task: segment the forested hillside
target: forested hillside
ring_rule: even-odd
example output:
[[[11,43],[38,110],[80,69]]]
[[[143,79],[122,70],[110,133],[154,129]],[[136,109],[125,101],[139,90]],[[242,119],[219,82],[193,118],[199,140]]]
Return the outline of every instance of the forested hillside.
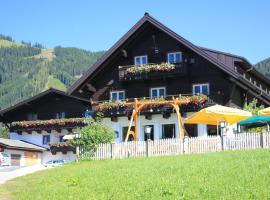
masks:
[[[65,90],[75,82],[82,74],[85,71],[101,56],[103,52],[91,52],[76,48],[70,48],[56,47],[53,49],[46,49],[39,43],[32,44],[27,42],[16,42],[9,36],[0,35],[0,109],[3,109],[20,101],[36,94],[50,87],[54,87],[63,90]]]
[[[266,59],[256,64],[255,67],[257,69],[262,73],[268,77],[269,79],[270,77],[270,58]]]

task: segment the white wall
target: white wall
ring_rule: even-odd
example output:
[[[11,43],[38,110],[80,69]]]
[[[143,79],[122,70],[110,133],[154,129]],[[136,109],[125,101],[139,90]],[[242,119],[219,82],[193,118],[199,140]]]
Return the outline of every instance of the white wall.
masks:
[[[205,124],[199,124],[197,125],[198,137],[206,137],[207,135],[207,125]]]
[[[176,138],[180,137],[179,136],[178,131],[179,129],[176,114],[172,113],[170,117],[167,119],[163,118],[161,114],[157,114],[153,115],[151,120],[147,120],[144,115],[141,115],[139,119],[139,132],[141,133],[139,136],[139,140],[144,140],[144,126],[147,125],[154,125],[154,139],[160,139],[162,136],[162,125],[165,124],[175,124],[175,130]],[[113,122],[110,118],[105,118],[101,121],[105,124],[113,128],[114,131],[118,131],[119,133],[119,137],[115,139],[115,142],[121,142],[123,141],[123,137],[122,128],[124,127],[128,127],[130,122],[129,121],[127,117],[118,117],[118,121],[117,122]]]
[[[24,156],[24,152],[26,151],[20,150],[6,149],[3,151],[10,155],[13,154],[17,154],[21,155],[20,164],[20,166],[25,166],[24,159],[25,161]],[[38,159],[37,157],[38,161],[38,164],[41,164],[42,162],[42,153],[39,153],[38,151]]]
[[[27,142],[38,145],[38,146],[42,146],[46,148],[49,148],[49,145],[43,145],[43,135],[50,135],[50,142],[59,142],[61,138],[57,137],[60,134],[61,136],[64,135],[68,134],[68,131],[64,129],[62,129],[60,133],[56,131],[57,130],[52,130],[51,133],[45,132],[47,131],[43,131],[40,133],[38,133],[34,131],[30,134],[26,132],[22,132],[22,133],[20,136],[19,134],[15,132],[11,132],[10,135],[10,139],[19,140],[27,141]]]
[[[42,161],[41,161],[43,164],[47,162],[47,161],[54,160],[62,159],[68,161],[68,162],[75,161],[76,159],[76,154],[73,154],[75,153],[69,151],[69,152],[66,153],[68,154],[64,154],[61,152],[57,152],[57,154],[55,155],[51,155],[53,154],[49,151],[44,151],[42,155]]]

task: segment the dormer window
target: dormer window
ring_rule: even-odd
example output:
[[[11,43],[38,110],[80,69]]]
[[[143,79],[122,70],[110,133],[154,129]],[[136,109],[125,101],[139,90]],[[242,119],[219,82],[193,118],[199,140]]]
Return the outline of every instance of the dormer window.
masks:
[[[120,101],[125,99],[125,91],[112,91],[110,94],[110,100],[113,101]]]
[[[134,59],[134,65],[143,65],[148,64],[148,59],[147,55],[142,55],[144,56],[135,56]]]
[[[168,52],[167,62],[173,64],[177,63],[181,63],[182,61],[182,52],[170,52],[169,54]]]

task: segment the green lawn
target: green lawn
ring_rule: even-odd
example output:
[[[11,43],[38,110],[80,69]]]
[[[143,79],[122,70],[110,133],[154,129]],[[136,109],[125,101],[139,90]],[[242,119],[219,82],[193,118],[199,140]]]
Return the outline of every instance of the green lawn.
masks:
[[[72,199],[139,199],[230,199],[270,199],[270,150],[256,150],[254,151],[242,151],[189,155],[185,155],[166,157],[100,161],[93,161],[70,164],[62,167],[40,172],[10,181],[0,188],[0,192],[7,194],[15,199],[23,199],[28,200],[35,199],[51,199],[56,200],[61,199],[65,200]]]

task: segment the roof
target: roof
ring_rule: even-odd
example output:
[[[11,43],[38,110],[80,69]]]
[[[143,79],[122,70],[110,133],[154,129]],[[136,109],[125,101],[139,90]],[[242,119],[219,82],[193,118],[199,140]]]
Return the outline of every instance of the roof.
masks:
[[[145,13],[145,14],[133,27],[104,54],[103,55],[95,64],[86,71],[82,77],[78,80],[69,88],[68,93],[71,94],[76,90],[80,88],[80,86],[86,82],[100,65],[104,63],[111,55],[111,54],[127,41],[131,35],[133,35],[144,23],[148,22],[154,26],[158,28],[187,47],[206,59],[212,63],[216,65],[230,74],[234,77],[237,78],[237,77],[236,73],[232,70],[228,68],[224,64],[219,62],[199,47],[193,44],[176,33],[158,21],[147,13]]]
[[[253,74],[254,75],[265,82],[270,85],[270,79],[261,73],[255,68],[253,66],[246,58],[241,56],[225,52],[220,51],[207,48],[203,47],[199,47],[203,50],[209,54],[220,62],[222,62],[229,67],[234,68],[234,62],[239,62],[243,63],[245,64],[247,69],[249,69],[249,73]],[[226,62],[226,59],[233,61],[233,62]],[[222,56],[226,57],[222,59]]]
[[[7,148],[14,149],[28,150],[37,151],[43,151],[47,150],[46,148],[38,146],[33,144],[18,140],[14,140],[8,139],[0,138],[0,145],[2,145]]]
[[[73,94],[78,90],[92,78],[92,76],[97,69],[111,57],[113,53],[123,45],[140,27],[147,22],[156,27],[176,40],[213,64],[222,70],[227,73],[232,77],[241,82],[243,82],[240,78],[239,80],[240,75],[235,71],[234,67],[230,67],[226,62],[221,62],[220,59],[214,57],[211,53],[212,52],[220,53],[227,56],[233,57],[235,59],[239,59],[237,60],[248,64],[250,69],[252,66],[246,58],[232,54],[226,53],[205,48],[195,45],[182,37],[158,21],[147,13],[145,14],[129,31],[112,46],[109,50],[104,53],[102,57],[87,70],[80,79],[75,82],[68,90],[68,94]],[[254,73],[256,76],[265,81],[270,85],[270,80],[266,77],[253,69],[251,73]],[[250,83],[244,82],[244,84],[253,85]]]
[[[15,109],[27,104],[31,102],[41,98],[47,95],[52,94],[56,94],[70,98],[75,99],[86,103],[90,103],[87,100],[77,97],[70,95],[65,92],[52,88],[49,88],[49,89],[34,96],[20,102],[14,105],[0,111],[0,121],[2,117],[3,119],[3,115],[8,112]]]

